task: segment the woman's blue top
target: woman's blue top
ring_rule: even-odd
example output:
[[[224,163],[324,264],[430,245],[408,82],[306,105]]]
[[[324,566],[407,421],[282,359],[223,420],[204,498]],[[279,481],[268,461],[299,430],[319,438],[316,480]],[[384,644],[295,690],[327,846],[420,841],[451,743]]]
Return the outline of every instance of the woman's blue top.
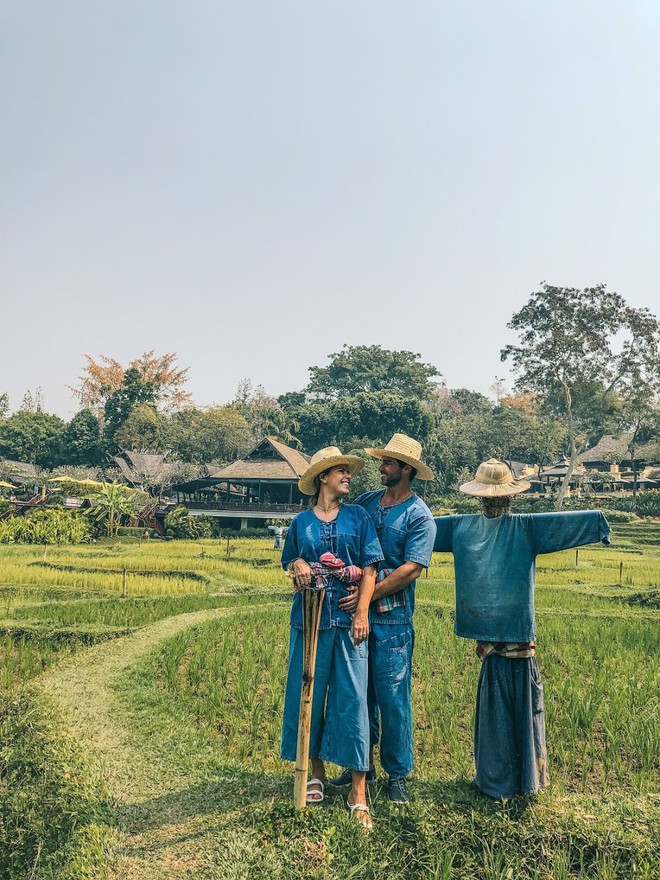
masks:
[[[456,588],[456,603],[455,634],[464,638],[498,642],[527,642],[535,640],[534,595],[536,556],[600,541],[607,545],[610,541],[610,527],[600,511],[528,514],[506,514],[491,518],[481,515],[460,515],[435,518],[437,532],[434,548],[435,552],[453,552]]]
[[[330,552],[337,556],[347,565],[355,565],[361,568],[380,563],[384,558],[372,520],[363,508],[344,503],[340,508],[337,516],[331,523],[320,520],[311,508],[300,513],[293,519],[287,533],[282,556],[282,566],[286,569],[293,560],[300,558],[309,563],[318,562],[323,553]],[[321,615],[320,628],[325,629],[335,626],[351,628],[351,615],[339,609],[339,599],[348,594],[347,586],[332,576],[328,581]],[[295,592],[291,612],[291,627],[298,629],[303,629],[301,592]]]

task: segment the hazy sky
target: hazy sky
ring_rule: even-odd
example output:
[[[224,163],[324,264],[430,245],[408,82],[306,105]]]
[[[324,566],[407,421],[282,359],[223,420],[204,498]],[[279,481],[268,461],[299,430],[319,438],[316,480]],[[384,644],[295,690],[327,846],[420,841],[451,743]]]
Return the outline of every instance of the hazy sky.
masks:
[[[487,391],[496,376],[508,375],[498,350],[512,338],[505,324],[541,281],[580,287],[603,281],[634,304],[660,310],[660,4],[657,0],[397,0],[185,0],[4,0],[0,14],[0,259],[1,283],[0,388],[17,408],[26,389],[43,386],[46,408],[68,417],[76,408],[65,384],[75,384],[85,354],[107,354],[125,363],[146,350],[175,351],[190,370],[190,389],[198,405],[229,401],[240,379],[248,376],[274,394],[304,387],[308,369],[347,343],[410,349],[438,367],[448,384]]]

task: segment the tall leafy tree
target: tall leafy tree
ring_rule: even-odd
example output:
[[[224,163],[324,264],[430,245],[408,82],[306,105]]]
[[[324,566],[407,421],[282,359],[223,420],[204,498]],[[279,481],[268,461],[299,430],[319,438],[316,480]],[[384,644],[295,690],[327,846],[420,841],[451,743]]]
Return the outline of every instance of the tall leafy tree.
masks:
[[[65,427],[63,420],[56,416],[40,411],[29,412],[20,410],[0,423],[0,457],[23,461],[47,468],[52,468],[60,462],[62,454],[62,443]]]
[[[645,310],[632,309],[618,293],[607,290],[604,284],[582,289],[558,287],[545,283],[530,298],[520,311],[514,314],[507,326],[519,333],[519,345],[507,345],[501,352],[502,360],[510,359],[517,374],[517,389],[524,391],[534,391],[543,395],[565,422],[570,453],[569,467],[557,497],[556,506],[560,509],[577,461],[581,436],[586,438],[596,422],[602,423],[612,402],[611,393],[630,371],[628,365],[614,352],[613,343],[616,335],[622,331],[626,334],[626,343],[636,346],[642,344],[649,331],[648,323],[636,320]]]
[[[71,465],[98,466],[102,460],[101,431],[99,419],[89,410],[80,410],[66,426],[64,430],[62,448],[62,462]]]
[[[421,362],[420,355],[407,351],[393,351],[385,349],[378,345],[364,346],[351,346],[345,345],[341,352],[330,354],[330,364],[324,367],[314,366],[310,368],[310,381],[306,389],[307,394],[319,400],[329,401],[362,393],[390,391],[403,397],[424,400],[429,397],[433,389],[432,379],[441,375],[434,366]]]
[[[104,355],[95,360],[89,355],[84,356],[86,361],[78,387],[68,386],[83,408],[90,409],[98,414],[102,414],[107,401],[124,386],[127,372],[132,369],[136,372],[142,384],[153,388],[153,403],[157,408],[167,411],[175,411],[189,404],[191,399],[184,386],[188,380],[188,368],[178,367],[176,352],[158,355],[152,350],[144,353],[129,363],[126,368],[115,359]]]
[[[107,399],[104,409],[105,427],[104,431],[106,442],[110,448],[117,444],[116,436],[136,406],[141,404],[154,405],[156,398],[156,390],[152,384],[143,380],[138,370],[133,367],[126,371],[121,386]]]
[[[174,455],[183,461],[200,464],[207,463],[221,463],[237,457],[246,452],[252,441],[252,435],[249,423],[234,406],[217,406],[202,410],[188,407],[170,417],[168,443]]]

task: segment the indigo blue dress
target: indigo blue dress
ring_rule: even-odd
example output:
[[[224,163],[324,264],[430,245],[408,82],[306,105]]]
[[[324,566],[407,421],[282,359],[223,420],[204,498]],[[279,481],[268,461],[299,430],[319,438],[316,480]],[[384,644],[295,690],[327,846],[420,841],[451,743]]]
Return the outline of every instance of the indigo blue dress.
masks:
[[[458,636],[492,644],[533,643],[536,637],[534,610],[534,591],[536,556],[595,542],[610,543],[610,527],[600,511],[579,512],[530,514],[506,514],[491,518],[481,515],[436,517],[435,552],[453,552],[456,584],[456,615],[454,631]],[[535,657],[521,658],[504,657],[495,652],[483,660],[477,694],[474,752],[476,770],[475,783],[484,793],[495,798],[510,798],[525,792],[532,793],[548,784],[543,690]]]
[[[367,707],[368,640],[356,646],[350,636],[351,616],[339,608],[339,600],[348,594],[346,585],[336,578],[329,576],[322,608],[311,715],[310,756],[358,771],[369,770],[369,723]],[[362,567],[381,563],[383,556],[374,526],[364,510],[354,505],[343,504],[333,522],[321,521],[310,508],[294,518],[288,531],[282,556],[282,564],[285,569],[297,557],[309,563],[318,562],[323,553],[331,552],[346,564]],[[284,706],[281,758],[295,762],[302,675],[303,640],[302,595],[297,591],[293,598],[290,623],[289,663]]]

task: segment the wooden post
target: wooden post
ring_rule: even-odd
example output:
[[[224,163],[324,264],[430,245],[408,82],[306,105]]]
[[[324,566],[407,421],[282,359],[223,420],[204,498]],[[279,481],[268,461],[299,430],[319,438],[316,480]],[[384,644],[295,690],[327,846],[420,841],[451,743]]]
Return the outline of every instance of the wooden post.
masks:
[[[576,569],[578,567],[579,559],[579,549],[576,549],[575,554],[575,565]]]
[[[46,561],[47,555],[47,543],[44,543],[44,551],[43,560]]]
[[[123,567],[123,579],[122,594],[122,598],[126,598],[127,596],[127,569]]]
[[[226,547],[226,556],[227,560],[229,560],[230,552],[230,538],[231,537],[227,536]]]
[[[622,585],[622,580],[623,564],[624,566],[623,560],[620,561],[619,570],[619,585]]]
[[[308,588],[303,591],[303,651],[302,680],[298,728],[297,746],[294,779],[294,806],[298,809],[304,809],[306,805],[311,719],[315,669],[320,619],[325,589],[312,589]]]

